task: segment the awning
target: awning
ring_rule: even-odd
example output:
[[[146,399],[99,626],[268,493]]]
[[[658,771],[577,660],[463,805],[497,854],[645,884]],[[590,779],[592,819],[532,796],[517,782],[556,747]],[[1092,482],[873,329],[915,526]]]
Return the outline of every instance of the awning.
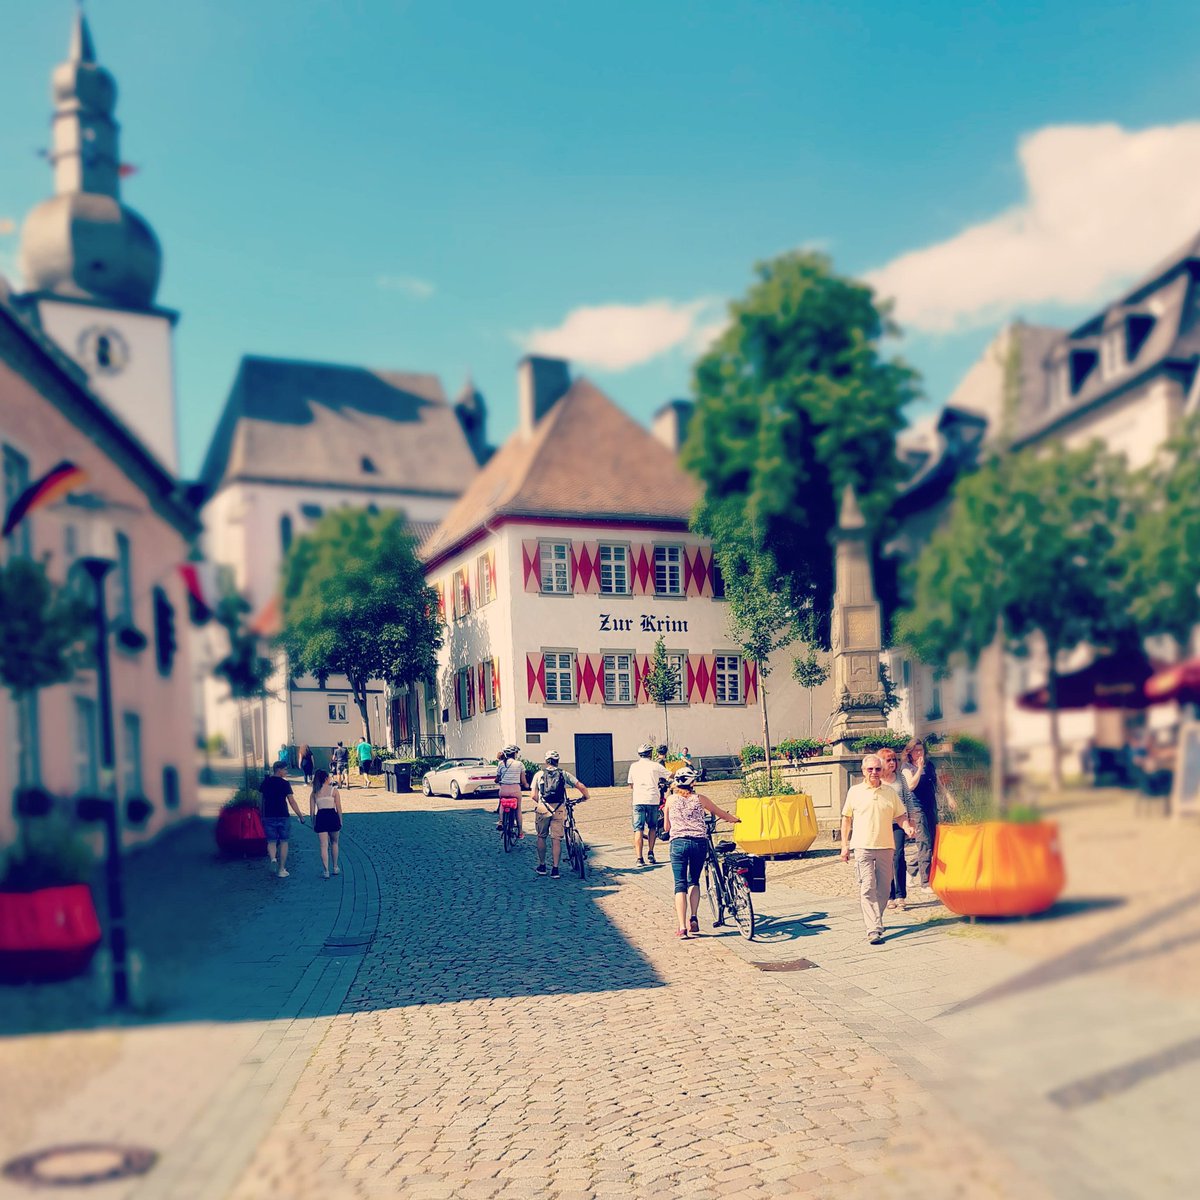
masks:
[[[1200,656],[1171,666],[1158,671],[1147,680],[1144,690],[1151,703],[1170,701],[1178,701],[1182,703],[1200,703]]]
[[[1077,671],[1059,676],[1056,691],[1057,709],[1140,709],[1159,701],[1146,694],[1146,682],[1154,675],[1156,665],[1137,655],[1125,653],[1106,656]],[[1024,693],[1017,698],[1018,707],[1032,711],[1046,711],[1049,707],[1049,689],[1044,685]]]

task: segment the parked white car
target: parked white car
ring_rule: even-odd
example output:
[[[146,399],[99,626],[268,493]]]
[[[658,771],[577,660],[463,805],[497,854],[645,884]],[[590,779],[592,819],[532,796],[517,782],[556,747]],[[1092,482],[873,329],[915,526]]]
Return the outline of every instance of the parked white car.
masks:
[[[425,795],[448,795],[455,800],[467,795],[498,795],[499,790],[495,780],[498,763],[481,758],[460,758],[448,760],[429,770],[424,777],[421,789]]]

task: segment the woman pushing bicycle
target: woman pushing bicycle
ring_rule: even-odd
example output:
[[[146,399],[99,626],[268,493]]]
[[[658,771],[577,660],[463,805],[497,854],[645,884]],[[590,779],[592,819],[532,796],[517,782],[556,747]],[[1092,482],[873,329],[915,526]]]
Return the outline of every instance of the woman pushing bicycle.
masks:
[[[522,761],[519,756],[519,748],[511,744],[500,752],[496,780],[499,787],[500,802],[498,807],[502,812],[506,800],[511,803],[515,798],[516,819],[519,839],[524,837],[522,822],[522,789],[529,786]],[[503,830],[503,819],[495,825],[498,831]]]
[[[698,777],[694,770],[684,767],[676,771],[672,778],[672,789],[667,796],[664,810],[665,828],[670,837],[670,855],[674,881],[674,901],[677,919],[677,937],[683,939],[699,931],[698,914],[700,895],[700,876],[707,856],[708,846],[705,812],[735,825],[740,819],[720,808],[693,790]]]

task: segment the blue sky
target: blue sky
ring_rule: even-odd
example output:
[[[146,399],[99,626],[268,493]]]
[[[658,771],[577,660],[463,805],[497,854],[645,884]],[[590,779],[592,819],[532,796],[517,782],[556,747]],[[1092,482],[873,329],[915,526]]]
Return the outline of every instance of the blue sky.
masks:
[[[640,418],[688,387],[690,361],[758,260],[806,243],[827,249],[841,272],[869,275],[897,299],[908,330],[902,350],[922,371],[930,403],[942,401],[1007,314],[1064,322],[1079,318],[1200,224],[1200,22],[1181,0],[1136,9],[1121,3],[877,3],[845,5],[778,2],[433,3],[428,0],[211,0],[173,5],[143,0],[96,0],[87,7],[101,61],[118,77],[123,158],[141,168],[124,195],[155,227],[166,251],[160,302],[179,309],[177,371],[185,472],[196,469],[242,353],[259,353],[437,372],[452,395],[469,369],[489,402],[496,441],[514,427],[515,362],[526,347],[563,352]],[[47,142],[49,69],[64,56],[72,7],[66,0],[0,0],[0,217],[18,221],[50,189],[49,169],[33,152]],[[17,237],[0,233],[0,270],[12,273]]]

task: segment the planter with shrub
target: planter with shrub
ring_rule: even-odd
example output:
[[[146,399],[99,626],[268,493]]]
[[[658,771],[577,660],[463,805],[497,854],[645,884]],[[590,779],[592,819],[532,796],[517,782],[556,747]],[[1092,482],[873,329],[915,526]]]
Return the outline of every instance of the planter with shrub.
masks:
[[[0,876],[0,983],[57,981],[70,978],[86,970],[100,941],[101,932],[88,882],[94,860],[90,847],[67,822],[50,817],[23,820],[21,835],[7,856]]]
[[[243,787],[238,789],[222,808],[218,818],[215,834],[219,852],[226,856],[247,858],[264,856],[267,852],[266,837],[261,815],[261,796],[257,788]]]
[[[743,793],[736,802],[739,821],[733,832],[738,848],[748,853],[766,856],[800,854],[808,850],[817,837],[818,827],[811,797],[804,793],[797,793],[791,784],[775,776],[768,780],[764,772],[754,772],[743,781]]]

